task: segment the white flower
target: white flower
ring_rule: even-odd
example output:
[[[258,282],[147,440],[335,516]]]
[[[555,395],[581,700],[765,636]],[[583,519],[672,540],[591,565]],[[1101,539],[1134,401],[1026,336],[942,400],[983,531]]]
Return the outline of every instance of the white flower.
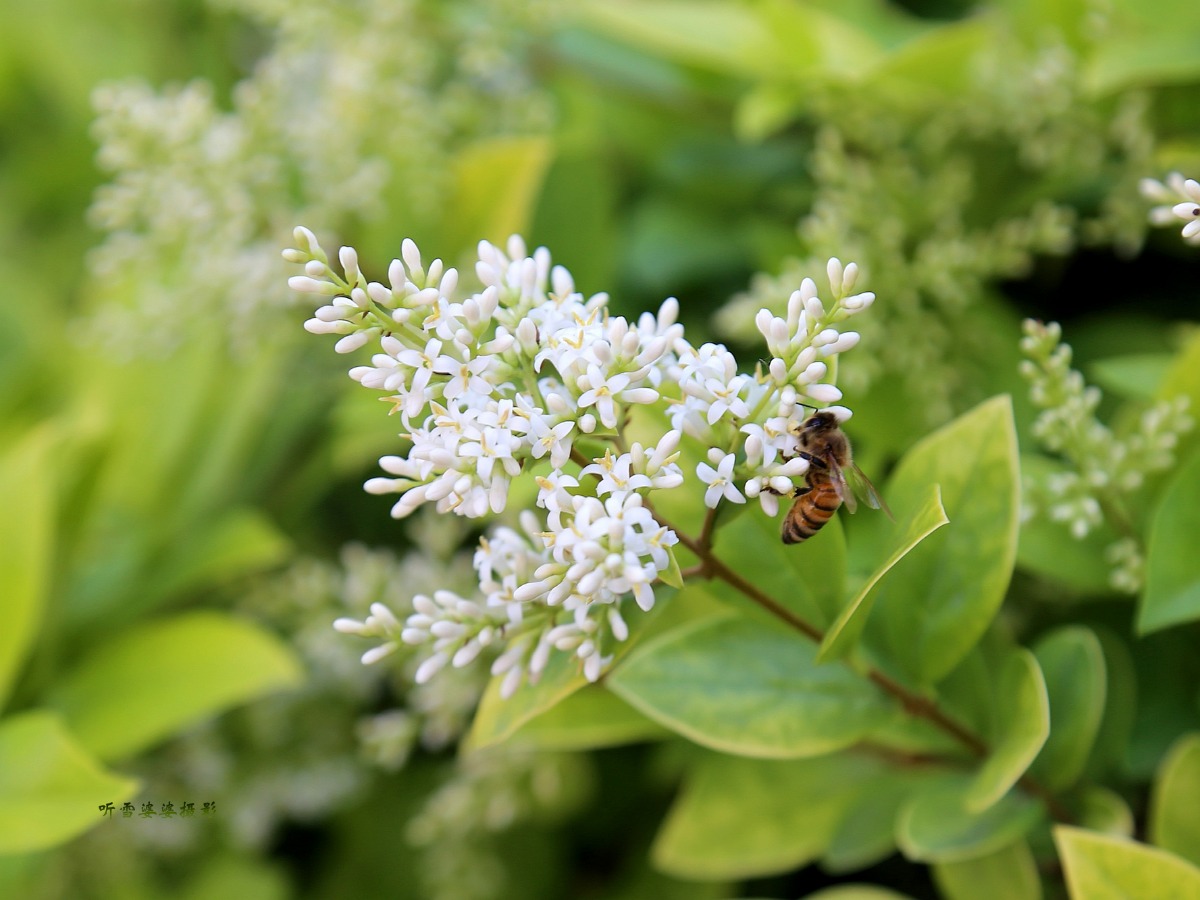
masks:
[[[716,508],[722,497],[734,503],[745,503],[745,498],[733,483],[733,470],[736,459],[733,454],[726,454],[722,456],[719,450],[712,450],[709,455],[710,460],[718,463],[716,468],[702,462],[697,465],[697,474],[708,486],[705,495],[705,505],[710,508]]]
[[[809,405],[834,403],[842,394],[828,379],[833,359],[858,343],[858,333],[839,329],[838,323],[868,306],[873,294],[848,295],[857,277],[857,267],[829,261],[833,302],[822,303],[810,278],[791,296],[786,319],[761,312],[757,320],[773,357],[750,374],[740,371],[734,354],[720,344],[689,345],[673,299],[635,322],[608,315],[606,294],[582,297],[566,269],[552,266],[544,247],[527,256],[524,243],[514,236],[503,249],[481,242],[476,273],[486,287],[461,301],[452,297],[458,277],[436,260],[425,269],[416,246],[407,240],[389,269],[390,286],[364,280],[352,249],[339,255],[347,280],[338,281],[307,231],[297,230],[297,247],[284,255],[306,267],[302,289],[335,299],[318,309],[309,330],[338,334],[356,344],[377,340],[381,351],[350,374],[365,387],[387,392],[407,430],[408,454],[381,457],[380,466],[390,477],[370,478],[365,488],[373,494],[400,493],[391,515],[403,518],[428,502],[438,510],[474,518],[503,510],[518,478],[535,477],[544,525],[528,510],[521,515],[522,533],[501,527],[482,541],[474,559],[482,599],[473,601],[446,590],[413,597],[414,611],[399,631],[382,620],[370,625],[389,641],[368,652],[369,662],[393,652],[399,640],[424,649],[415,677],[424,683],[443,668],[466,666],[495,644],[493,671],[507,697],[525,680],[536,681],[554,653],[572,653],[586,678],[596,681],[612,661],[612,644],[630,638],[629,608],[651,609],[656,601],[654,587],[675,562],[673,549],[681,538],[657,520],[642,498],[650,492],[693,488],[678,463],[685,435],[708,446],[708,462],[697,465],[707,507],[754,498],[771,514],[807,469],[796,435]],[[569,471],[582,441],[595,456],[576,473]],[[630,416],[636,404],[656,407],[648,416]],[[361,633],[362,623],[340,623],[339,628]],[[666,417],[671,429],[652,431]],[[548,458],[551,473],[534,464]],[[850,412],[834,406],[841,421]]]
[[[1173,172],[1168,177],[1165,185],[1152,179],[1143,179],[1140,185],[1143,195],[1159,203],[1149,213],[1150,222],[1156,225],[1165,225],[1181,219],[1186,223],[1182,230],[1182,236],[1186,242],[1200,244],[1200,181],[1184,178],[1179,172]]]
[[[542,459],[548,452],[550,456],[550,464],[558,469],[565,465],[571,454],[571,443],[567,439],[570,433],[575,428],[575,423],[569,420],[552,425],[546,416],[533,412],[528,415],[529,428],[527,436],[531,444],[531,454],[534,459]]]

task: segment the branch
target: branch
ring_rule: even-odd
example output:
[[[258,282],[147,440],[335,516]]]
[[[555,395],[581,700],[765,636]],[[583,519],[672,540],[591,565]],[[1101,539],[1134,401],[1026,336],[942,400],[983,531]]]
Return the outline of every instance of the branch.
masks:
[[[700,536],[694,539],[654,512],[660,524],[672,530],[684,546],[699,558],[699,564],[688,569],[689,574],[722,580],[770,613],[816,643],[824,639],[824,632],[794,613],[781,603],[738,574],[712,553],[711,538],[713,511],[709,512]],[[986,758],[989,752],[986,742],[975,733],[940,709],[934,701],[909,689],[878,669],[873,667],[866,670],[866,677],[887,694],[896,699],[907,714],[925,720],[952,737],[975,757]],[[1069,823],[1075,818],[1049,790],[1026,773],[1017,782],[1022,789],[1041,800],[1056,820]]]

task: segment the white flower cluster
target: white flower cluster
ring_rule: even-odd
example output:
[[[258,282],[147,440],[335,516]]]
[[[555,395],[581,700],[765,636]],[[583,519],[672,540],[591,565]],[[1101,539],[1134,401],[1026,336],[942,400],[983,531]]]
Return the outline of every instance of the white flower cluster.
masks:
[[[872,292],[853,293],[859,267],[830,258],[826,267],[832,295],[828,310],[820,298],[814,281],[807,277],[789,299],[786,319],[761,309],[754,320],[773,357],[752,376],[738,373],[736,360],[724,346],[711,344],[683,348],[670,374],[683,394],[670,411],[673,426],[709,446],[709,462],[697,464],[697,475],[707,486],[705,505],[714,509],[722,498],[738,504],[757,497],[769,516],[778,513],[778,496],[792,493],[795,478],[805,475],[808,463],[798,456],[797,430],[807,416],[804,406],[823,406],[843,420],[850,417],[850,409],[826,405],[841,400],[841,393],[832,382],[838,355],[854,347],[860,339],[856,331],[840,331],[835,325],[869,308],[876,297]]]
[[[762,311],[757,320],[773,358],[753,375],[739,373],[736,360],[724,346],[686,342],[675,299],[634,322],[609,315],[606,294],[584,298],[565,269],[553,266],[544,247],[527,256],[523,241],[513,236],[503,250],[483,241],[475,271],[482,289],[460,300],[457,273],[436,260],[426,266],[414,242],[406,240],[388,272],[388,284],[366,280],[353,248],[341,248],[339,276],[310,230],[298,227],[285,259],[304,266],[305,274],[289,279],[293,289],[329,299],[304,326],[312,333],[340,335],[335,349],[346,354],[372,344],[378,348],[368,364],[354,367],[349,375],[365,387],[386,392],[411,444],[407,454],[382,457],[380,465],[390,475],[366,482],[370,493],[400,493],[391,515],[403,518],[425,504],[472,519],[505,510],[516,478],[534,478],[545,525],[529,510],[522,515],[523,534],[500,528],[475,554],[482,602],[442,590],[413,599],[414,613],[404,624],[376,607],[365,623],[339,620],[340,630],[386,639],[363,660],[381,659],[402,642],[430,649],[415,678],[422,683],[447,664],[464,667],[494,643],[498,652],[491,667],[508,695],[526,678],[537,680],[554,650],[573,653],[589,680],[597,680],[612,658],[610,647],[630,634],[620,606],[630,596],[643,611],[654,606],[654,582],[678,580],[677,534],[656,519],[645,497],[688,484],[678,461],[684,436],[699,442],[716,468],[700,462],[696,469],[709,507],[756,497],[772,516],[808,469],[795,438],[808,406],[826,405],[842,398],[833,381],[838,354],[856,345],[859,334],[835,326],[871,305],[873,293],[852,293],[858,267],[831,260],[827,269],[834,294],[827,310],[810,278],[792,296],[786,319]],[[626,441],[626,428],[638,408],[662,429],[650,445]],[[827,407],[844,420],[851,412],[843,407]]]
[[[1098,388],[1086,385],[1080,372],[1071,368],[1072,348],[1062,342],[1061,326],[1026,320],[1023,325],[1021,374],[1030,382],[1031,400],[1042,410],[1033,426],[1033,433],[1046,449],[1064,458],[1069,468],[1026,484],[1026,519],[1042,511],[1053,521],[1066,524],[1075,538],[1082,539],[1101,524],[1110,512],[1104,502],[1138,491],[1149,474],[1169,468],[1174,462],[1174,451],[1180,434],[1192,428],[1186,396],[1160,401],[1149,407],[1126,433],[1116,434],[1096,418],[1095,411],[1102,397]],[[1113,584],[1119,589],[1134,592],[1139,565],[1126,541],[1109,549],[1114,568]]]
[[[1175,224],[1181,220],[1185,223],[1182,229],[1182,237],[1186,242],[1200,245],[1200,182],[1186,178],[1178,172],[1171,172],[1164,183],[1149,178],[1143,179],[1140,184],[1143,196],[1158,204],[1150,212],[1149,217],[1152,224],[1161,226]]]

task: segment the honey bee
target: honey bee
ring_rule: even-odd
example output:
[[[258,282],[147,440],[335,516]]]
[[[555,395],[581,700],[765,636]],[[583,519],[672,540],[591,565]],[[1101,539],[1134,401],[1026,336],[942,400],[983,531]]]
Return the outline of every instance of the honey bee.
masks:
[[[891,512],[870,481],[853,462],[850,444],[833,413],[817,411],[799,427],[800,456],[809,462],[805,486],[795,493],[795,500],[783,523],[782,541],[789,544],[802,542],[820,530],[843,503],[852,514],[857,508],[856,491],[871,508],[881,509],[891,518]]]

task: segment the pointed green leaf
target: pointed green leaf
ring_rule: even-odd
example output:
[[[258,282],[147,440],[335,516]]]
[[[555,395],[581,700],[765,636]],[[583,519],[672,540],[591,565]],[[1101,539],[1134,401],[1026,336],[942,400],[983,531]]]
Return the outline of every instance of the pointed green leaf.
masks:
[[[987,401],[918,443],[902,459],[884,494],[899,516],[920,505],[932,480],[941,485],[942,503],[952,524],[923,541],[897,564],[895,573],[877,586],[876,611],[866,629],[871,647],[900,667],[916,682],[932,684],[951,671],[985,632],[1001,606],[1012,572],[1017,542],[1018,510],[1018,472],[1016,439],[1010,398],[1002,396]]]
[[[1020,838],[1043,816],[1042,808],[1036,801],[1020,792],[1011,792],[982,812],[972,812],[966,808],[964,800],[970,782],[966,776],[946,775],[931,784],[911,799],[901,812],[897,824],[897,844],[908,859],[924,862],[949,862],[969,859],[997,851]]]
[[[1200,756],[1200,734],[1193,733],[1180,738],[1173,746],[1161,765],[1154,784],[1149,825],[1149,839],[1156,845],[1200,866]]]
[[[140,625],[94,648],[58,684],[51,697],[51,705],[60,711],[82,744],[103,759],[120,759],[154,744],[181,729],[233,706],[299,683],[302,672],[293,652],[272,634],[245,621],[224,614],[205,612],[185,614]]]
[[[1137,624],[1138,633],[1144,635],[1165,628],[1200,618],[1200,555],[1195,552],[1196,536],[1200,531],[1200,458],[1200,452],[1179,469],[1168,485],[1150,526],[1146,564],[1146,586],[1139,610]]]
[[[656,866],[678,877],[701,879],[734,879],[772,874],[791,870],[818,858],[833,836],[849,805],[870,787],[883,767],[869,757],[839,754],[804,760],[774,761],[715,755],[701,759],[694,767],[681,794],[665,820],[652,851]]]
[[[980,812],[1001,799],[1026,771],[1045,743],[1050,731],[1049,704],[1044,679],[1035,657],[1027,650],[1018,647],[1007,659],[1001,672],[997,694],[997,721],[996,737],[988,757],[965,797],[965,805],[969,811]]]
[[[1050,710],[1051,733],[1030,770],[1050,789],[1061,790],[1071,786],[1082,774],[1093,747],[1103,715],[1106,701],[1106,675],[1103,651],[1095,634],[1084,626],[1071,626],[1058,629],[1042,637],[1034,647],[1034,653],[1045,678]]]
[[[518,743],[527,743],[545,750],[571,751],[613,746],[668,737],[670,732],[640,713],[601,685],[588,685],[518,729],[512,739]]]
[[[826,633],[818,652],[817,661],[822,662],[843,658],[855,647],[874,602],[871,591],[898,562],[930,534],[948,522],[941,501],[939,484],[927,485],[927,499],[916,507],[909,518],[897,529],[893,547],[888,555],[867,580]]]
[[[944,900],[1041,900],[1042,888],[1035,860],[1027,842],[1020,840],[990,854],[960,861],[936,863],[933,868],[934,878]]]
[[[46,429],[30,435],[0,459],[0,526],[0,607],[3,611],[0,629],[0,709],[3,705],[36,636],[42,617],[53,547],[54,492],[52,457],[48,451],[53,435]]]
[[[805,637],[737,617],[707,621],[667,634],[634,652],[609,678],[609,688],[654,720],[704,746],[735,754],[771,758],[815,756],[853,743],[888,721],[892,707],[869,681],[844,666],[816,666],[815,648]]]
[[[660,573],[659,577],[668,586],[680,590],[684,587],[684,583],[682,573],[676,555],[673,550],[668,550],[669,563],[668,568]]]
[[[1067,826],[1056,826],[1054,836],[1065,872],[1069,896],[1074,900],[1172,900],[1200,897],[1200,870],[1173,854],[1139,843]]]
[[[0,725],[0,855],[23,853],[56,846],[95,826],[114,824],[101,816],[100,808],[110,802],[118,806],[136,794],[137,782],[106,771],[100,763],[79,746],[57,714],[39,710],[7,718]]]

